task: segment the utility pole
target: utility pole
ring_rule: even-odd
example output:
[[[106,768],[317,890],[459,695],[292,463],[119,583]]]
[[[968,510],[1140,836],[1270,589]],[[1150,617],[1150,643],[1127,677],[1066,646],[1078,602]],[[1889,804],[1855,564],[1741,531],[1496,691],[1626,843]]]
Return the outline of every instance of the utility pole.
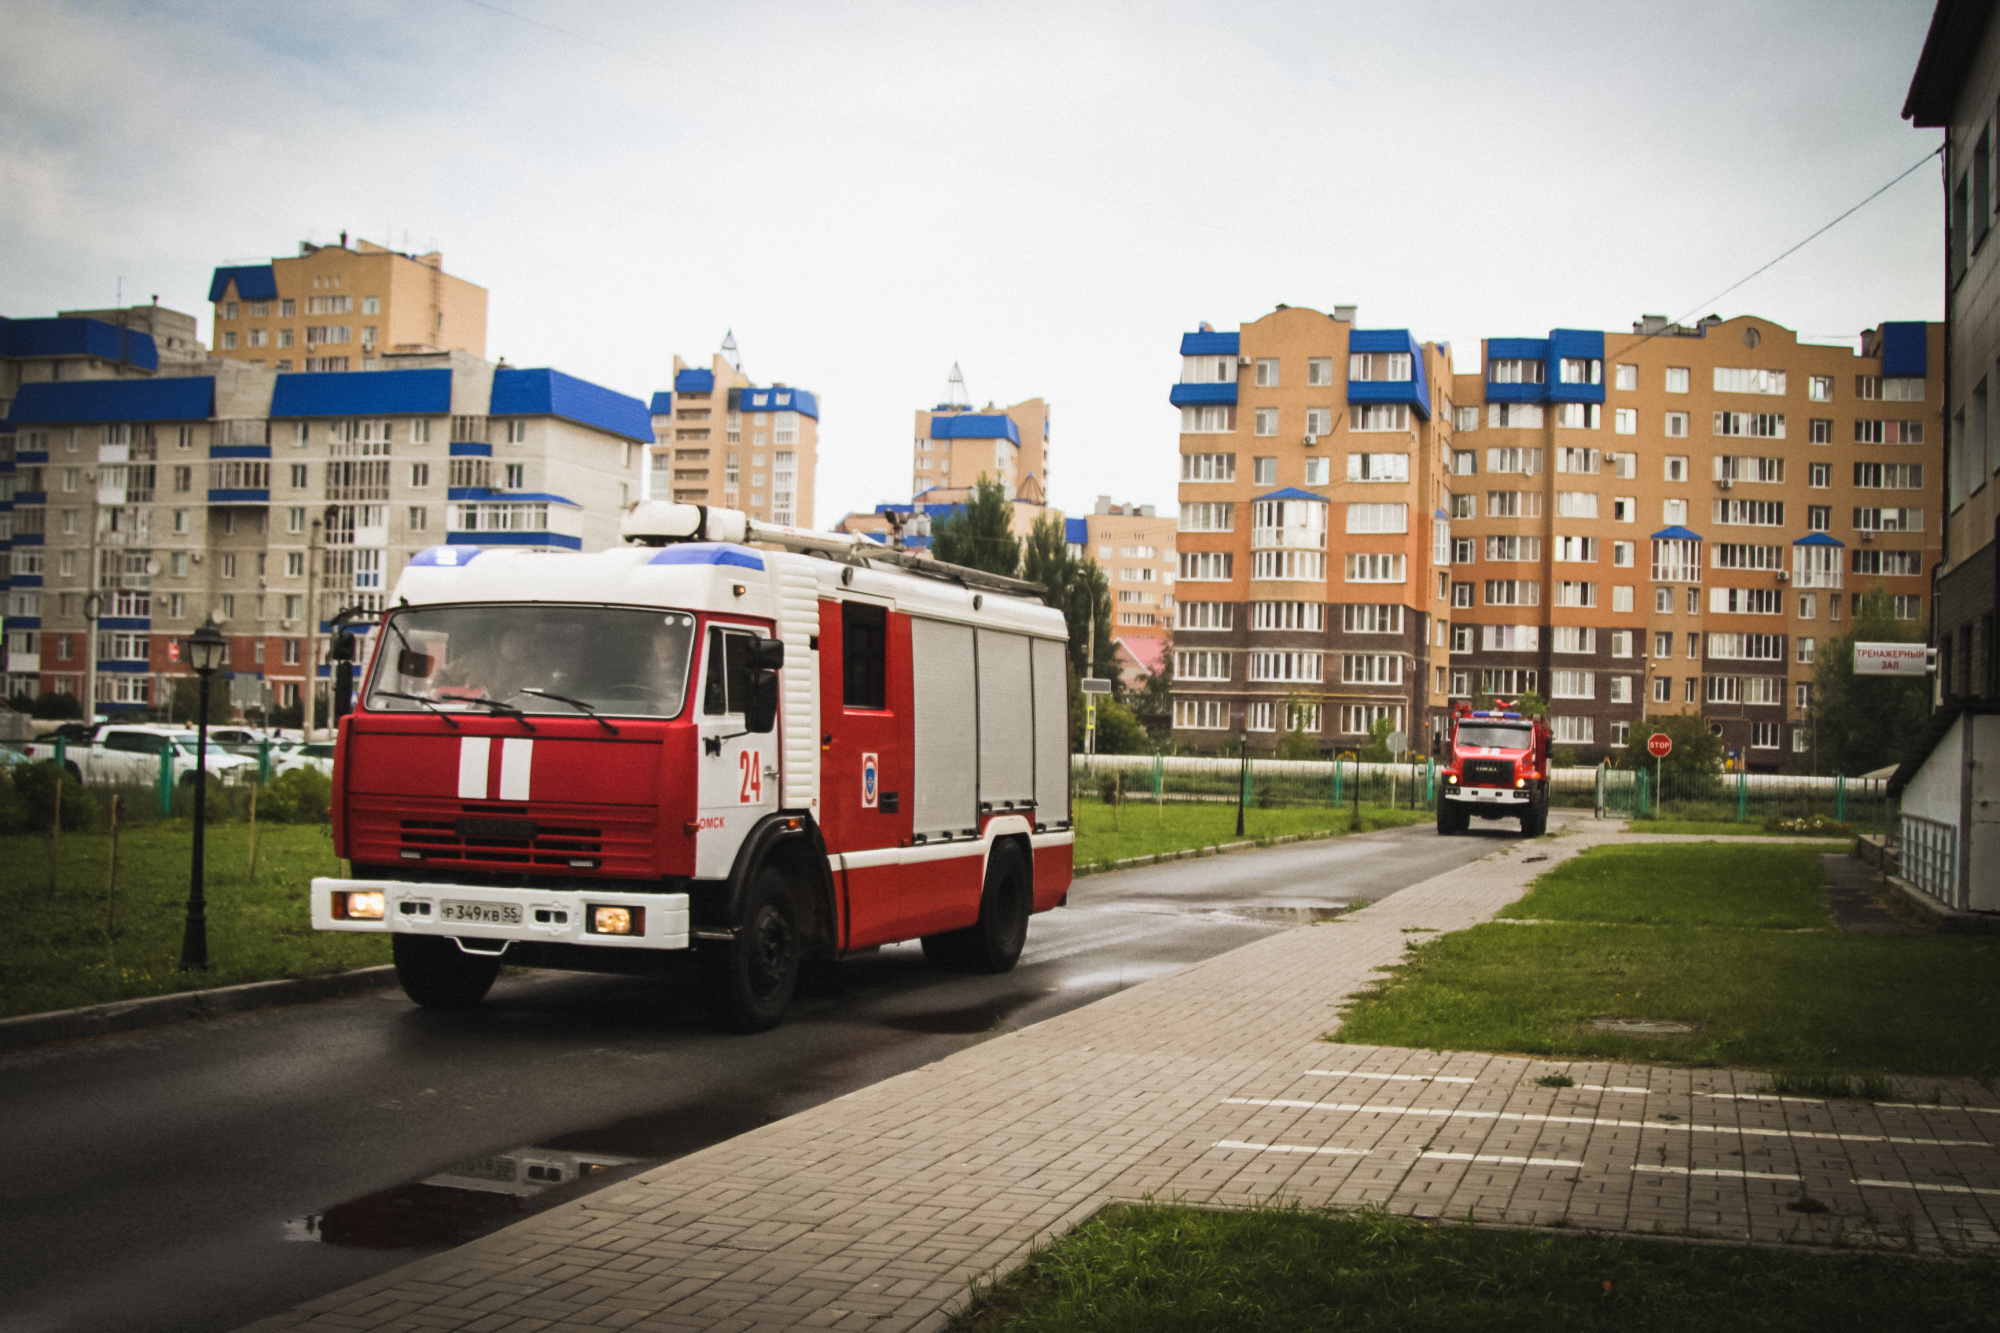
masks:
[[[318,611],[317,584],[320,567],[320,543],[324,521],[317,516],[310,521],[305,616],[306,620],[305,687],[302,692],[303,712],[301,721],[303,735],[308,742],[319,739],[316,723],[318,692]]]
[[[99,470],[86,469],[85,478],[89,494],[86,587],[82,608],[85,621],[83,722],[88,726],[94,723],[96,712],[96,666],[98,647],[96,640],[96,625],[101,609],[103,580],[99,566],[98,535],[100,516],[97,485]]]

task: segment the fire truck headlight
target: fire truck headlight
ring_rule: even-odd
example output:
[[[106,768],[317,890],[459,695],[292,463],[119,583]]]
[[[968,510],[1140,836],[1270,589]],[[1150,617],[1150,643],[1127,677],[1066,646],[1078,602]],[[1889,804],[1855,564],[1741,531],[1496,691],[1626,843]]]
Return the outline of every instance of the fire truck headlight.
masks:
[[[630,936],[643,933],[643,909],[623,906],[594,905],[589,910],[590,931],[597,934]]]
[[[1445,779],[1448,785],[1456,785],[1458,781],[1458,776],[1451,774],[1446,774]]]
[[[1517,778],[1516,783],[1516,788],[1523,788],[1525,785],[1525,780]]]
[[[383,920],[386,908],[386,897],[383,891],[349,891],[335,894],[336,916],[351,920]]]

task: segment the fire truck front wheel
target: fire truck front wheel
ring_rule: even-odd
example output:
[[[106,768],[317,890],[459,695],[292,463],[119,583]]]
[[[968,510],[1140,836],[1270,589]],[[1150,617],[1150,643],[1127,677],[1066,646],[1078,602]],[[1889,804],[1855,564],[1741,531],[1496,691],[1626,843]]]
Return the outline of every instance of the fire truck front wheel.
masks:
[[[396,933],[392,937],[393,957],[400,986],[411,1000],[426,1008],[447,1010],[472,1008],[481,1002],[496,978],[501,964],[499,955],[483,956],[464,953],[450,937]]]
[[[1437,811],[1437,830],[1440,835],[1455,835],[1468,831],[1470,820],[1470,813],[1462,804],[1441,798],[1438,802]]]
[[[767,864],[758,871],[744,899],[742,917],[733,941],[706,953],[708,1002],[717,1023],[732,1030],[748,1033],[767,1031],[779,1024],[796,988],[800,971],[801,941],[789,884],[780,867]]]
[[[1005,973],[1014,967],[1024,947],[1032,905],[1032,883],[1024,857],[1012,843],[1002,843],[989,856],[978,920],[971,926],[957,931],[923,937],[921,942],[927,962],[944,969],[989,974]]]

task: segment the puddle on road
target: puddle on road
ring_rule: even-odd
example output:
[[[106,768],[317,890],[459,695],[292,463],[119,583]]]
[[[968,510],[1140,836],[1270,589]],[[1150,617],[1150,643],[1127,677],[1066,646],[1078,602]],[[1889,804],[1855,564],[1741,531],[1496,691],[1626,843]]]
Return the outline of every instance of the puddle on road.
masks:
[[[1014,1013],[1035,1001],[1055,993],[1055,988],[1042,987],[995,997],[975,1004],[920,1013],[881,1015],[875,1021],[899,1030],[930,1035],[973,1035],[990,1031]]]

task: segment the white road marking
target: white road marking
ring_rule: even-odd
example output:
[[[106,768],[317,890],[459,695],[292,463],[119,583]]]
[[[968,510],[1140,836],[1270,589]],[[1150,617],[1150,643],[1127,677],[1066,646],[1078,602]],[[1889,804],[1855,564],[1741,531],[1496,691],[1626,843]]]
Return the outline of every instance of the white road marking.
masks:
[[[1867,1179],[1856,1179],[1853,1184],[1860,1186],[1898,1188],[1949,1193],[1988,1195],[2000,1195],[2000,1188],[1985,1188],[1951,1184]]]
[[[1795,1174],[1751,1171],[1742,1169],[1710,1168],[1694,1168],[1660,1165],[1634,1164],[1630,1169],[1635,1172],[1689,1176],[1700,1176],[1797,1181],[1801,1178]]]
[[[1316,1147],[1275,1144],[1263,1144],[1225,1140],[1213,1144],[1213,1148],[1267,1152],[1324,1155],[1368,1155],[1370,1150],[1339,1147]]]
[[[1476,1081],[1473,1077],[1435,1075],[1420,1076],[1416,1075],[1375,1073],[1363,1071],[1339,1071],[1307,1070],[1305,1076],[1328,1077],[1353,1077],[1395,1081],[1434,1082],[1471,1084]]]

